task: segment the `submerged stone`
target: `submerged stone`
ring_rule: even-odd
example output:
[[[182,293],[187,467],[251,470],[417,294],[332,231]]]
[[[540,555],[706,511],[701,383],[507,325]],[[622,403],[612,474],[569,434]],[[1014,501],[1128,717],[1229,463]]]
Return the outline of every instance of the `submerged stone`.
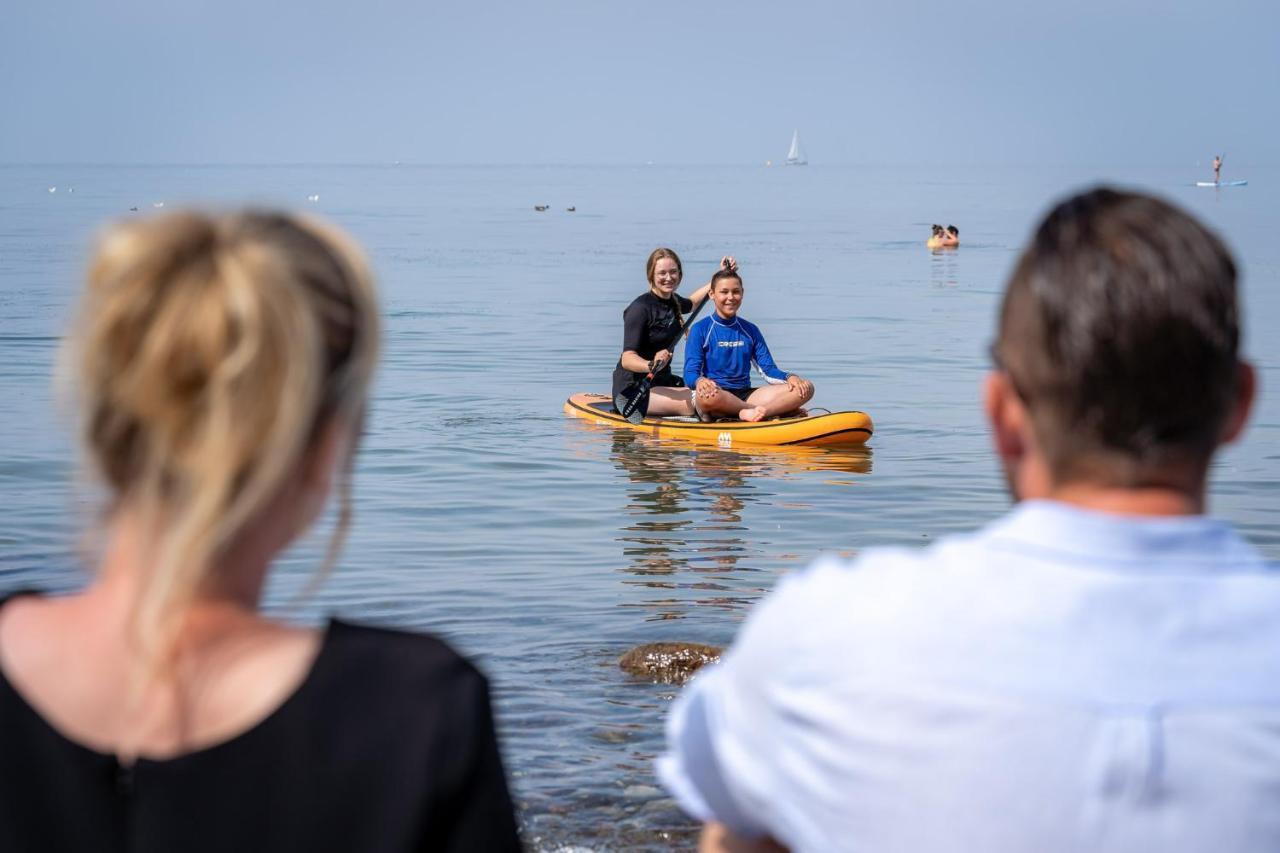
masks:
[[[684,684],[704,665],[719,662],[722,650],[718,647],[695,643],[663,642],[642,645],[628,651],[619,661],[619,667],[630,675],[659,683]]]

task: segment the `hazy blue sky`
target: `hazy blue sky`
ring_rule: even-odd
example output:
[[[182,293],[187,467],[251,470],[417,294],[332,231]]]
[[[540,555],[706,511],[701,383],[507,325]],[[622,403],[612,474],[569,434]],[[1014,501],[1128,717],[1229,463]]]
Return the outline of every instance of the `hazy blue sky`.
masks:
[[[516,3],[286,0],[7,0],[0,15],[0,162],[151,162],[750,163],[781,159],[796,127],[814,163],[913,163],[947,156],[961,163],[1168,164],[1204,162],[1221,149],[1236,163],[1272,164],[1280,159],[1280,13],[1272,0],[1216,0],[1204,3],[1001,0],[994,2],[739,2],[603,0]]]

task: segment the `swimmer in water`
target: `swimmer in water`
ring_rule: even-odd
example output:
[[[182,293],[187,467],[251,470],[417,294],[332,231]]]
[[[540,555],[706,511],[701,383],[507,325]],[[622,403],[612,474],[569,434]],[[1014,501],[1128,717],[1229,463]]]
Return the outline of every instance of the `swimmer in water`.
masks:
[[[945,232],[942,226],[934,223],[931,227],[931,236],[926,242],[927,248],[934,249],[942,247],[944,239]]]
[[[946,247],[957,247],[960,245],[958,228],[953,225],[948,225],[943,233],[941,237],[941,246]]]

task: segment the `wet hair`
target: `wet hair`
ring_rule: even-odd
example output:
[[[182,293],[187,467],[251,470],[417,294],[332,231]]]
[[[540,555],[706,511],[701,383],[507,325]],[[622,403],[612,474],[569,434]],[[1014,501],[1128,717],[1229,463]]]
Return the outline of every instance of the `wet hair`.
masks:
[[[727,268],[721,268],[714,273],[711,278],[711,290],[714,291],[719,281],[731,279],[736,280],[742,285],[742,277],[737,271]]]
[[[377,352],[379,325],[373,282],[360,252],[340,233],[315,221],[265,211],[218,214],[180,212],[115,227],[104,235],[90,269],[77,323],[67,338],[64,365],[77,397],[85,456],[106,491],[108,514],[125,507],[138,513],[152,539],[133,624],[154,656],[161,654],[181,614],[200,589],[218,583],[212,574],[218,559],[305,465],[325,426],[341,418],[357,433]],[[326,565],[336,556],[350,516],[346,471],[339,476],[339,516]]]
[[[1220,239],[1190,216],[1162,200],[1101,187],[1064,200],[1049,212],[1020,258],[1008,284],[1000,312],[998,340],[992,351],[1026,405],[1052,474],[1058,481],[1091,480],[1129,488],[1163,482],[1162,473],[1168,466],[1207,465],[1237,395],[1239,332],[1235,264]]]
[[[933,224],[931,227],[931,231],[934,236],[941,234],[943,230],[942,226],[938,224]]]
[[[656,263],[663,258],[669,258],[675,262],[679,274],[682,279],[683,273],[682,264],[679,257],[673,249],[661,247],[654,250],[649,257],[646,266],[646,277],[651,286],[655,283],[655,273]]]
[[[958,236],[959,231],[957,227],[953,225],[949,225],[945,228],[947,232],[954,236]]]

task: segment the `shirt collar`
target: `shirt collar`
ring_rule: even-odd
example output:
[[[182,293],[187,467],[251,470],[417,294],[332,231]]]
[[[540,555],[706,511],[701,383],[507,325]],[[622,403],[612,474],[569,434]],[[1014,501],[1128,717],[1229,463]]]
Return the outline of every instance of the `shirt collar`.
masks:
[[[1107,513],[1049,500],[1024,501],[984,532],[992,546],[1004,545],[1087,558],[1109,566],[1131,565],[1136,570],[1159,571],[1163,569],[1212,573],[1219,569],[1230,571],[1269,571],[1269,566],[1256,549],[1237,534],[1228,524],[1203,515],[1185,516],[1142,516]]]

